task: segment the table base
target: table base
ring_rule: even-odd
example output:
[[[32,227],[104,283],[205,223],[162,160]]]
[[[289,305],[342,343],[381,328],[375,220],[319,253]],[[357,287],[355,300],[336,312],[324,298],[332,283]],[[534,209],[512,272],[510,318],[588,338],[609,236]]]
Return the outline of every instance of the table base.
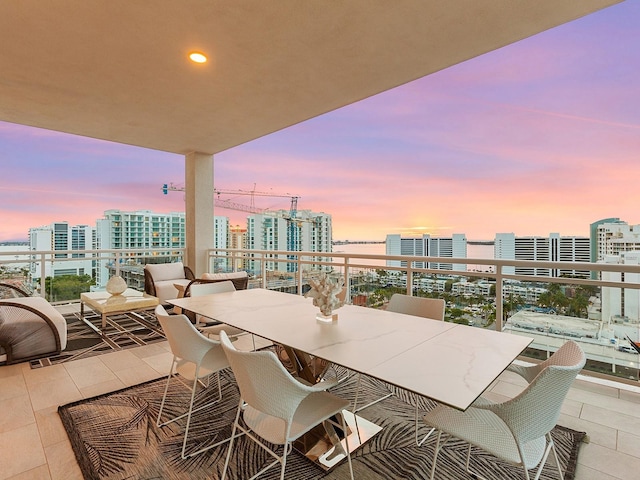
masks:
[[[345,451],[345,441],[348,441],[349,449],[351,453],[364,444],[383,429],[381,427],[369,421],[346,410],[342,410],[342,415],[344,416],[347,427],[349,433],[346,439],[340,439],[341,448],[336,448],[333,443],[338,441],[337,436],[332,440],[333,435],[325,431],[324,434],[318,434],[318,430],[313,430],[296,441],[293,446],[298,451],[322,468],[323,470],[328,471],[337,465],[346,458]],[[328,428],[328,432],[332,432],[332,428]]]

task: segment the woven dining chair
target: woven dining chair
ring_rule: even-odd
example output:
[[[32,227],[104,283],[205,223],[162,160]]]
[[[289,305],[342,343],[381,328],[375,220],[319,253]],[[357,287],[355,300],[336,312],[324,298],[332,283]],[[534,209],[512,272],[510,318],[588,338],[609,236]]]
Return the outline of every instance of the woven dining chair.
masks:
[[[534,479],[538,480],[550,452],[553,456],[561,479],[563,475],[551,433],[559,417],[561,408],[567,393],[577,375],[584,366],[586,361],[585,354],[576,342],[568,341],[551,357],[547,363],[531,380],[527,387],[517,396],[504,402],[494,403],[482,397],[477,400],[464,412],[440,404],[424,416],[425,423],[435,428],[438,432],[430,478],[434,479],[438,455],[449,439],[454,437],[469,442],[465,465],[466,472],[473,474],[469,467],[472,444],[512,465],[522,467],[525,479],[530,480],[529,470],[538,466]]]
[[[186,415],[187,419],[181,453],[183,460],[230,441],[226,439],[187,454],[186,451],[189,431],[193,413],[208,407],[222,400],[222,394],[219,371],[230,366],[219,342],[207,338],[199,332],[185,315],[168,315],[163,306],[158,305],[154,311],[170,346],[173,356],[172,364],[169,372],[156,423],[160,428],[185,417]],[[163,421],[162,417],[170,383],[174,378],[191,390],[189,405],[187,411],[173,418]],[[217,399],[193,409],[198,385],[209,386],[201,381],[215,373],[218,391]],[[184,382],[183,378],[191,383]]]
[[[246,331],[208,318],[200,315],[196,315],[196,328],[202,333],[208,337],[218,341],[220,337],[220,331],[224,329],[228,336],[234,339],[238,336],[247,333]],[[195,283],[191,285],[190,292],[190,296],[193,297],[236,291],[234,283],[229,279],[224,281],[205,283]],[[214,321],[213,325],[200,326],[204,318],[205,324]],[[253,349],[256,350],[255,337],[251,335],[252,339]]]
[[[226,477],[235,437],[245,434],[276,459],[250,478],[254,479],[280,462],[281,466],[280,480],[284,479],[287,457],[292,448],[292,442],[299,438],[316,426],[328,421],[347,433],[347,429],[342,410],[348,407],[350,402],[325,391],[336,383],[327,381],[312,385],[304,384],[297,380],[287,371],[274,353],[270,351],[242,352],[235,349],[226,333],[221,331],[221,343],[235,376],[241,394],[222,475],[222,480]],[[342,442],[336,444],[334,448],[347,456],[351,479],[353,479],[353,472],[348,443],[345,438],[343,449]],[[268,446],[266,443],[283,446],[281,455]],[[333,420],[337,415],[343,420],[339,423]]]

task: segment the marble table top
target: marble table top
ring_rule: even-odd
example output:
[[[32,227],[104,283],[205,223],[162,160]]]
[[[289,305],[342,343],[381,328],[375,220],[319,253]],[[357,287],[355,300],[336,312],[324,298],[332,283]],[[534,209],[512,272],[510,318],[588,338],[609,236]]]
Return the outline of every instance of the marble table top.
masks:
[[[467,408],[531,342],[531,338],[360,306],[346,305],[336,310],[339,319],[333,323],[324,323],[316,320],[317,309],[310,300],[301,296],[262,289],[249,289],[203,296],[169,300],[172,304],[321,358],[462,410]]]

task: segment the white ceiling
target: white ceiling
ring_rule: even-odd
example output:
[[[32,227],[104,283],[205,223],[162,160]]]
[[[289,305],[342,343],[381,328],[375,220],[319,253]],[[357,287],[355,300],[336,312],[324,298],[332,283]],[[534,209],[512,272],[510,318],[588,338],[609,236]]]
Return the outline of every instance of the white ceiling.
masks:
[[[0,120],[182,154],[192,152],[217,153],[405,83],[614,4],[617,0],[122,0],[9,0],[0,2]],[[194,65],[186,59],[191,50],[205,51],[211,60],[205,65]]]

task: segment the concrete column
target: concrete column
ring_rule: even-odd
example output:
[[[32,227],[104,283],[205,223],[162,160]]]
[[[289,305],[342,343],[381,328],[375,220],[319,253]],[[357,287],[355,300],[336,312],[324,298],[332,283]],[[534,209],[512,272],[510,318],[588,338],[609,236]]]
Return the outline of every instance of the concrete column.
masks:
[[[213,155],[196,152],[185,155],[185,201],[186,223],[186,241],[185,264],[191,268],[197,278],[209,270],[206,250],[214,247],[214,219],[213,202],[214,198],[213,185]]]

